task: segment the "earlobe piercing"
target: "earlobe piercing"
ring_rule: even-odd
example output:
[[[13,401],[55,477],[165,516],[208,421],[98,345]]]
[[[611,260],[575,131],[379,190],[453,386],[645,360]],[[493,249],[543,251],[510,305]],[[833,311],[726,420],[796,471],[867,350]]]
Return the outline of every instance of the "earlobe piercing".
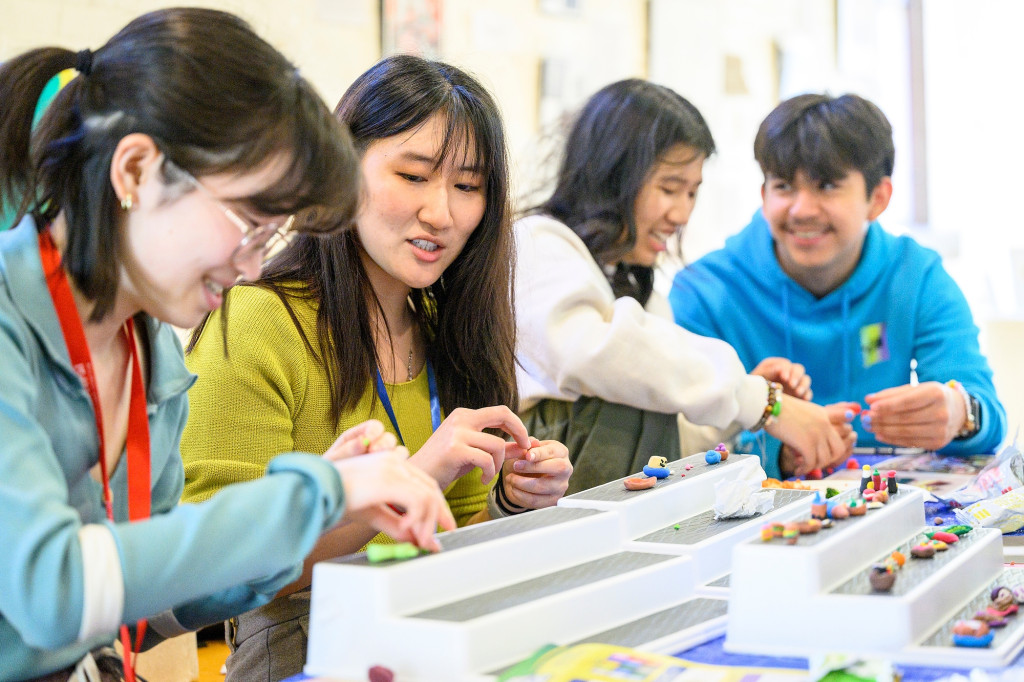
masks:
[[[121,208],[126,211],[130,211],[133,205],[133,200],[132,195],[133,194],[129,193],[121,200],[120,204]]]

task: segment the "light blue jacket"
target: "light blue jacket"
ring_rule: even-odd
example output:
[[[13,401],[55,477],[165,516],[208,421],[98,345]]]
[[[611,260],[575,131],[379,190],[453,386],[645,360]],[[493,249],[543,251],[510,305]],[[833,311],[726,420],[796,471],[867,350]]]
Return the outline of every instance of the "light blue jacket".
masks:
[[[297,577],[303,560],[322,531],[338,521],[343,511],[343,489],[337,471],[322,458],[304,454],[287,454],[272,461],[266,478],[228,488],[205,504],[178,506],[184,480],[178,442],[188,414],[186,391],[196,379],[183,365],[181,347],[172,329],[146,317],[148,371],[147,402],[151,439],[152,519],[130,524],[126,521],[126,467],[123,455],[111,476],[117,524],[107,523],[101,501],[101,485],[88,474],[99,457],[92,403],[70,363],[59,323],[42,275],[36,227],[28,217],[14,229],[0,234],[0,619],[0,680],[23,680],[71,665],[91,649],[113,641],[114,631],[77,642],[85,600],[81,546],[78,531],[86,524],[106,524],[113,533],[123,573],[123,623],[150,617],[155,640],[214,622],[266,603],[275,592]]]
[[[958,380],[981,404],[981,430],[971,438],[953,441],[940,452],[946,454],[993,453],[1006,434],[1006,415],[993,386],[991,370],[978,345],[978,331],[963,293],[942,266],[940,255],[907,236],[893,236],[874,221],[868,228],[860,261],[846,283],[819,299],[791,279],[779,266],[767,222],[759,210],[745,229],[727,240],[725,246],[681,270],[675,277],[669,299],[677,323],[698,334],[719,338],[733,346],[749,372],[765,357],[782,356],[804,365],[812,379],[813,401],[822,405],[846,400],[864,404],[864,395],[910,382],[912,360],[916,360],[917,377],[920,382]],[[854,420],[860,446],[882,445],[858,421]]]

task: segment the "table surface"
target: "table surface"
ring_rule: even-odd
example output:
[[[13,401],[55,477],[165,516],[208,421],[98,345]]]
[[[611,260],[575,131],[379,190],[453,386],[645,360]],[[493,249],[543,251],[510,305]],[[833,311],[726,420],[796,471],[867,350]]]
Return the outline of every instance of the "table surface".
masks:
[[[727,652],[723,649],[724,634],[703,644],[672,654],[678,657],[691,662],[742,667],[774,667],[808,669],[808,660],[804,658],[793,658],[738,654]],[[956,674],[967,676],[971,669],[962,669],[896,665],[896,669],[903,674],[902,682],[930,682]],[[927,523],[934,525],[934,519],[939,516],[947,526],[956,521],[950,507],[943,502],[925,502],[925,514]],[[859,463],[872,465],[892,455],[857,455]],[[1020,670],[1024,678],[1024,652],[1008,667]],[[309,681],[326,678],[315,678],[299,675],[284,681],[289,682]],[[999,672],[1000,668],[989,672]]]

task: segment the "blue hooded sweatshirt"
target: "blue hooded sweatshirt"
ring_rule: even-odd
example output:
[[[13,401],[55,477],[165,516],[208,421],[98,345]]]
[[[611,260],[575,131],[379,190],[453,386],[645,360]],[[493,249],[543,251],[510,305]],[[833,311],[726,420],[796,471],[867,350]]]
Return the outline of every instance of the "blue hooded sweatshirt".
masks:
[[[911,382],[911,360],[916,360],[916,372],[919,382],[958,380],[981,405],[981,429],[966,440],[954,440],[940,451],[944,454],[972,454],[993,452],[1004,438],[1007,420],[992,383],[992,373],[978,345],[978,331],[963,293],[942,266],[940,256],[908,237],[890,235],[876,221],[869,224],[859,264],[846,282],[820,299],[791,279],[778,264],[769,227],[759,209],[746,229],[726,241],[725,247],[682,269],[675,277],[669,299],[677,323],[698,334],[722,339],[732,345],[749,372],[765,357],[779,356],[803,364],[812,379],[813,401],[823,405],[843,401],[864,402],[865,395]],[[859,446],[883,445],[856,420]]]

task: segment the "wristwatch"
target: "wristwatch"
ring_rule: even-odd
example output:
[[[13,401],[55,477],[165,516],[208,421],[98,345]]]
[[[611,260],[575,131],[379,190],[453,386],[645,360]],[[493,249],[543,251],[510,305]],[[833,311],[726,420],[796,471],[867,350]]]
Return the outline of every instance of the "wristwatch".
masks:
[[[980,431],[982,424],[981,419],[982,419],[980,403],[973,395],[969,395],[969,403],[968,407],[969,411],[964,427],[955,437],[954,440],[964,440],[974,436]]]

